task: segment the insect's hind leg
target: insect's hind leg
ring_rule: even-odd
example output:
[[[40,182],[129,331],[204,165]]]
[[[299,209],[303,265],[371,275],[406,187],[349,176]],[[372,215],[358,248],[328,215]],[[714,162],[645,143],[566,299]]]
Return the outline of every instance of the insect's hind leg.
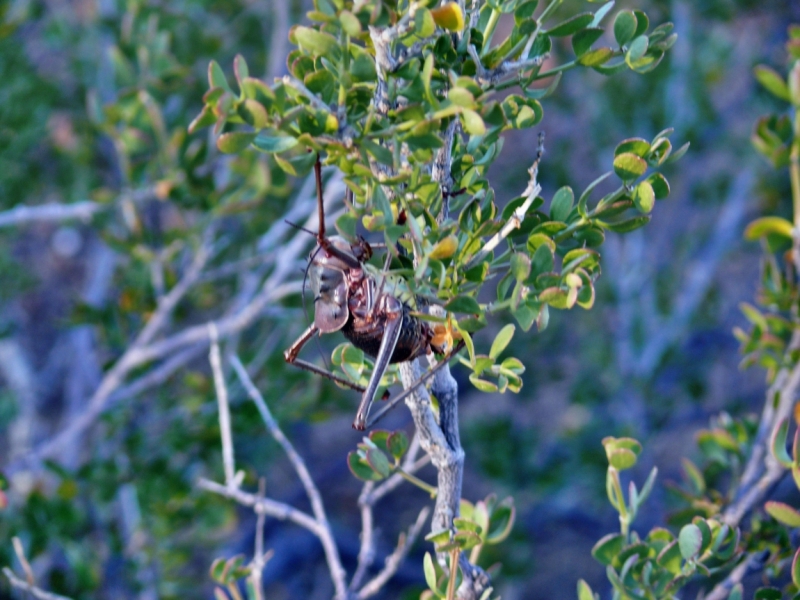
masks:
[[[366,422],[372,402],[395,349],[400,336],[403,319],[402,306],[397,299],[389,296],[383,296],[382,309],[387,317],[383,336],[372,373],[366,389],[363,394],[353,424],[354,429],[361,431],[366,430]]]
[[[287,363],[288,363],[326,378],[349,388],[360,392],[364,392],[365,388],[313,364],[298,358],[298,354],[304,346],[318,331],[317,325],[311,324],[289,348],[284,351],[284,357]]]

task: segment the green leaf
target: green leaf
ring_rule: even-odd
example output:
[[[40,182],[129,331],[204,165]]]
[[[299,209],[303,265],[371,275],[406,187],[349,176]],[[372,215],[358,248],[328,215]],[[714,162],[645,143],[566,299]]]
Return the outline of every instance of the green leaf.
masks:
[[[422,38],[426,38],[430,36],[435,32],[436,26],[433,16],[428,9],[420,7],[416,11],[414,15],[414,26],[416,35]]]
[[[298,144],[298,140],[294,137],[281,135],[275,136],[262,132],[257,135],[253,141],[253,145],[258,149],[267,153],[280,153],[292,149]]]
[[[466,88],[457,86],[450,89],[447,95],[448,99],[455,104],[462,107],[472,109],[475,107],[475,99],[472,93]]]
[[[383,478],[367,464],[364,463],[356,451],[351,451],[348,455],[348,466],[355,477],[363,481],[379,481]]]
[[[382,145],[378,144],[367,139],[363,139],[361,142],[362,147],[379,162],[387,166],[394,166],[392,151]]]
[[[791,566],[791,575],[792,581],[796,587],[800,588],[800,549],[794,554]]]
[[[225,580],[224,577],[227,565],[225,558],[216,558],[212,563],[209,570],[209,574],[212,580],[218,583],[225,584]]]
[[[572,47],[577,57],[580,57],[588,52],[593,44],[601,37],[604,31],[602,28],[591,27],[578,31],[572,38]]]
[[[623,153],[631,153],[643,158],[647,155],[651,148],[650,143],[643,139],[639,138],[630,138],[624,140],[617,145],[614,152],[615,157]]]
[[[523,90],[526,97],[532,99],[540,100],[547,97],[553,93],[557,87],[563,74],[560,70],[552,79],[546,88],[530,88]]]
[[[670,155],[665,164],[670,164],[675,162],[684,156],[688,150],[691,142],[687,142],[681,146]]]
[[[230,87],[225,76],[224,72],[220,66],[216,61],[212,60],[209,64],[208,73],[209,88],[221,88],[228,91],[231,91]]]
[[[779,73],[767,66],[763,65],[759,65],[754,68],[754,74],[756,79],[765,89],[778,98],[787,102],[791,100],[789,89],[785,81]]]
[[[800,527],[800,512],[785,503],[774,501],[767,501],[764,506],[765,509],[768,514],[780,522],[792,528]]]
[[[498,386],[490,381],[484,380],[480,378],[473,372],[469,377],[470,382],[479,390],[485,392],[498,392]]]
[[[565,222],[567,219],[572,209],[574,200],[574,195],[572,189],[568,186],[564,186],[557,191],[552,200],[550,208],[550,217],[552,221],[556,221]]]
[[[633,191],[633,200],[636,207],[639,211],[646,214],[651,212],[655,203],[655,193],[652,187],[648,181],[641,181]]]
[[[591,551],[592,556],[599,562],[604,565],[611,565],[614,559],[624,547],[626,541],[624,536],[620,534],[608,534],[600,539],[594,546]]]
[[[266,110],[258,101],[251,99],[246,99],[239,105],[238,114],[249,124],[258,130],[262,129],[267,125],[268,117]]]
[[[579,579],[577,586],[577,590],[578,600],[595,600],[595,596],[592,591],[589,585],[583,579]]]
[[[636,31],[637,21],[632,11],[628,10],[625,10],[618,13],[615,19],[613,28],[616,41],[622,47],[632,40]]]
[[[321,56],[328,55],[338,48],[338,43],[335,37],[327,33],[322,32],[312,28],[303,26],[297,26],[294,30],[294,36],[298,45],[316,55]]]
[[[523,22],[532,18],[538,5],[538,0],[528,0],[523,2],[515,9],[514,14],[515,23],[518,27]]]
[[[511,256],[510,265],[510,270],[516,281],[523,281],[528,278],[531,271],[531,260],[527,254],[520,252],[516,252]]]
[[[454,2],[450,2],[442,6],[431,10],[434,20],[438,26],[449,31],[458,32],[462,31],[465,25],[464,16],[458,3]]]
[[[744,232],[744,238],[749,241],[754,241],[770,234],[774,234],[791,240],[793,227],[790,221],[783,218],[774,216],[769,216],[756,219],[747,226]]]
[[[591,67],[599,67],[608,61],[613,55],[613,50],[607,47],[603,47],[586,53],[578,58],[578,63],[584,66]]]
[[[658,565],[674,575],[678,575],[681,570],[681,552],[678,540],[676,540],[671,542],[661,550],[656,559]]]
[[[461,116],[465,131],[471,135],[478,136],[484,135],[486,132],[486,128],[483,120],[479,114],[475,111],[467,108],[464,108],[461,113]]]
[[[495,507],[490,516],[490,521],[489,530],[486,536],[486,542],[491,545],[497,544],[503,541],[510,535],[516,516],[515,508],[509,499],[507,499]]]
[[[650,220],[650,216],[639,216],[613,223],[602,223],[602,226],[612,231],[619,233],[626,233],[638,229],[647,224]]]
[[[634,438],[628,437],[617,438],[609,436],[603,439],[602,443],[606,451],[622,448],[630,450],[637,456],[641,454],[642,446],[640,442]]]
[[[351,12],[347,10],[342,10],[339,15],[339,20],[342,28],[350,37],[356,37],[360,35],[362,30],[359,19]]]
[[[625,59],[626,63],[631,67],[638,61],[643,58],[647,51],[649,42],[647,36],[643,35],[640,35],[631,42],[627,52],[626,51]]]
[[[433,560],[430,553],[426,551],[423,561],[423,567],[426,583],[431,590],[436,591],[437,589],[437,578]]]
[[[460,530],[455,533],[453,537],[453,542],[463,551],[467,551],[473,548],[482,542],[480,537],[476,532]]]
[[[479,304],[473,297],[462,295],[454,298],[444,306],[446,311],[454,313],[476,314],[481,312]]]
[[[240,132],[229,132],[221,135],[217,141],[217,147],[222,153],[229,154],[237,153],[247,148],[256,137],[256,133]]]
[[[409,442],[407,435],[402,431],[398,430],[390,434],[386,441],[386,445],[389,452],[395,459],[400,460],[408,448]]]
[[[234,61],[234,71],[236,79],[240,86],[243,80],[249,77],[249,71],[245,58],[240,54],[236,54]]]
[[[529,331],[536,319],[540,317],[541,313],[540,310],[536,310],[526,303],[520,303],[516,310],[512,310],[512,314],[519,324],[523,331]]]
[[[385,454],[380,450],[376,448],[368,448],[366,451],[366,460],[369,465],[377,473],[383,478],[387,477],[391,474],[392,468]]]
[[[608,460],[610,465],[620,471],[625,470],[634,466],[637,460],[636,455],[630,450],[626,448],[617,448],[608,453]]]
[[[666,198],[670,192],[670,188],[668,180],[660,173],[653,173],[644,180],[651,185],[656,199],[659,200]]]
[[[350,240],[354,240],[357,234],[358,218],[350,212],[345,212],[336,219],[335,226],[339,234],[345,238]]]
[[[603,19],[614,6],[617,0],[609,0],[596,11],[592,22],[589,27],[597,27],[601,23]],[[601,0],[592,0],[595,1],[603,1]]]
[[[779,589],[772,587],[764,587],[756,590],[754,596],[754,600],[782,600],[783,597],[781,592]]]
[[[649,19],[644,11],[638,10],[633,11],[637,21],[637,28],[634,33],[634,37],[642,36],[647,30],[649,26]]]
[[[515,326],[512,324],[506,324],[496,336],[489,352],[489,356],[494,359],[498,358],[499,356],[508,345],[513,337],[515,332]]]
[[[687,524],[680,531],[678,540],[680,549],[681,556],[687,560],[695,557],[699,551],[702,545],[702,533],[697,525],[693,524]]]
[[[217,119],[212,107],[208,105],[205,105],[202,110],[188,126],[188,132],[193,133],[198,130],[216,123]]]
[[[587,12],[583,12],[557,25],[544,33],[553,37],[561,37],[571,35],[584,28],[590,25],[594,19],[594,14]]]
[[[376,447],[385,446],[387,440],[391,432],[387,430],[377,429],[370,432],[368,438]]]
[[[784,418],[779,425],[774,430],[771,437],[770,446],[773,457],[783,466],[790,469],[793,463],[791,456],[787,453],[787,439],[789,424],[789,420]]]
[[[618,177],[624,181],[629,181],[634,180],[644,174],[647,169],[647,164],[645,160],[635,154],[628,152],[623,152],[615,157],[613,162],[614,170]]]

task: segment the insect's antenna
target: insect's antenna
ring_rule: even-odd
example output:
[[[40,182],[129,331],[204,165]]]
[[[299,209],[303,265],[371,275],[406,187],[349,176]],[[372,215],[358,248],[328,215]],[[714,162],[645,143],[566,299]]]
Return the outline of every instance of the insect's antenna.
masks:
[[[324,207],[322,185],[321,162],[318,154],[314,165],[317,193],[318,209],[319,231],[317,235],[319,241],[321,242],[325,237]]]
[[[302,226],[285,219],[284,222],[292,227],[296,229],[307,233],[315,237],[319,234],[310,230]]]

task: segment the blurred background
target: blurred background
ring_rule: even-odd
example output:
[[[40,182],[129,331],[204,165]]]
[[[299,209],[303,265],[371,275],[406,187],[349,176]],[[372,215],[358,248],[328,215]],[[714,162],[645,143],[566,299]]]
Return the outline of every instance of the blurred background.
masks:
[[[198,476],[222,480],[217,409],[204,341],[191,328],[253,306],[256,290],[275,269],[288,233],[280,219],[294,207],[298,221],[311,212],[312,182],[288,179],[263,154],[219,155],[208,130],[189,135],[186,128],[202,107],[209,60],[217,60],[230,77],[235,54],[245,55],[252,74],[268,81],[284,73],[288,30],[311,9],[311,0],[162,0],[0,0],[0,473],[4,474],[0,514],[0,565],[18,567],[9,540],[19,535],[42,587],[77,598],[179,598],[212,596],[208,567],[215,557],[253,552],[253,513],[195,488]],[[651,138],[665,127],[675,127],[674,143],[692,142],[689,153],[666,171],[673,193],[657,205],[650,227],[606,242],[596,304],[591,311],[551,312],[549,328],[513,339],[527,369],[521,394],[479,395],[460,374],[462,441],[467,455],[464,497],[475,502],[492,492],[516,499],[517,521],[510,540],[484,553],[485,563],[502,562],[497,589],[505,600],[572,597],[579,576],[607,596],[604,568],[589,555],[594,542],[619,526],[605,497],[603,436],[634,435],[646,448],[631,477],[640,483],[655,464],[660,472],[656,489],[633,529],[644,531],[668,520],[678,504],[665,483],[681,479],[681,457],[695,455],[695,433],[722,411],[737,415],[760,411],[764,396],[764,372],[741,369],[732,327],[745,325],[738,304],[754,300],[759,272],[759,248],[740,239],[745,223],[764,212],[789,215],[789,180],[757,157],[748,140],[757,116],[781,107],[753,81],[752,67],[762,62],[784,71],[786,27],[800,21],[800,3],[783,0],[619,0],[616,8],[643,8],[655,24],[672,20],[680,39],[655,72],[642,76],[626,72],[608,79],[592,72],[567,73],[554,95],[543,101],[546,153],[539,174],[547,199],[563,184],[581,190],[610,167],[616,143],[627,137]],[[295,287],[285,298],[264,304],[228,336],[223,350],[241,356],[280,423],[306,460],[323,494],[346,568],[353,569],[358,549],[360,484],[349,472],[344,458],[361,437],[349,427],[358,396],[284,364],[282,352],[307,325]],[[276,551],[265,571],[268,598],[330,598],[333,593],[320,544],[311,534],[285,522],[267,520],[265,546]],[[237,463],[252,490],[263,475],[269,496],[306,509],[305,492],[240,388],[230,388]],[[162,352],[141,360],[109,384],[109,374],[175,284],[183,281],[202,236],[212,226],[217,239],[213,254],[154,337]],[[507,134],[503,153],[490,174],[501,203],[522,193],[535,152],[537,130]],[[378,566],[429,498],[407,485],[377,505]],[[424,585],[420,561],[426,544],[419,544],[380,598],[417,598]],[[27,219],[19,207],[50,204],[71,205],[78,218]],[[409,414],[399,407],[382,426],[412,430]],[[88,415],[93,423],[69,438],[55,436]],[[290,264],[292,281],[299,281],[305,250]],[[567,0],[559,14],[578,13],[586,2]],[[504,323],[501,318],[482,333],[486,344]],[[322,339],[323,354],[343,340]],[[435,477],[431,466],[420,477]]]

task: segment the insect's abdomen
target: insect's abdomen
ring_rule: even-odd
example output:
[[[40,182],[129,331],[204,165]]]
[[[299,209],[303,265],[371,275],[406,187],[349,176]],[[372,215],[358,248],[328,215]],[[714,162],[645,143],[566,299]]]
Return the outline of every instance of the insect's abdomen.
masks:
[[[410,308],[404,303],[401,329],[398,341],[390,360],[391,364],[408,361],[420,356],[427,351],[429,332],[425,323],[410,314]],[[342,330],[346,338],[355,346],[373,358],[377,356],[384,333],[384,323],[379,323],[377,327],[364,327],[351,315]]]

